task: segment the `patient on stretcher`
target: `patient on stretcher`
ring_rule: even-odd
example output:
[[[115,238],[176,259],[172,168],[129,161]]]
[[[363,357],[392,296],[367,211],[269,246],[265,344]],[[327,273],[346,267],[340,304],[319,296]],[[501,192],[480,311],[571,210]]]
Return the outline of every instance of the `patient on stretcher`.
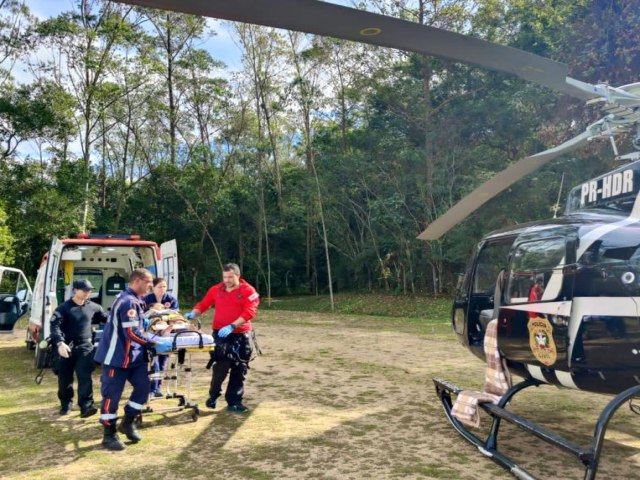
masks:
[[[214,341],[212,336],[201,332],[176,310],[166,310],[163,305],[158,303],[152,305],[148,311],[144,313],[145,318],[149,321],[148,326],[145,332],[145,336],[152,340],[159,337],[164,338],[174,338],[176,347],[178,348],[192,346],[200,346],[201,337],[203,346],[212,346]]]

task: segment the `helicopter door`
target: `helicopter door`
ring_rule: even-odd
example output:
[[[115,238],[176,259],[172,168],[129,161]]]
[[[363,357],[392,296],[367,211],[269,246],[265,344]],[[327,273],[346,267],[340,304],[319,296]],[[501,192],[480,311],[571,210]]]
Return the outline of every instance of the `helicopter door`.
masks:
[[[484,359],[483,348],[484,333],[487,324],[495,315],[493,311],[496,281],[501,270],[506,268],[510,249],[515,236],[488,241],[479,245],[477,256],[468,287],[469,291],[466,303],[466,331],[464,336],[463,343],[468,342],[468,346],[472,348],[472,352]],[[454,306],[454,323],[457,305],[464,308],[459,298]]]
[[[562,371],[567,371],[567,350],[568,340],[567,315],[573,288],[573,280],[564,278],[573,270],[574,246],[575,242],[567,238],[567,231],[557,236],[550,236],[548,231],[536,238],[528,238],[514,247],[509,268],[509,275],[504,297],[505,303],[500,318],[500,347],[504,355],[509,359],[529,365],[529,372],[536,378],[547,381],[539,369],[552,366]]]

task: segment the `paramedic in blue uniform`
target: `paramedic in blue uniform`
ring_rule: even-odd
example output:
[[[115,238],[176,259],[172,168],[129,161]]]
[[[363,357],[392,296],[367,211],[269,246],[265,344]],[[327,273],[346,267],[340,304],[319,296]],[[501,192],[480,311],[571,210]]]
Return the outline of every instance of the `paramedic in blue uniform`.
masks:
[[[158,277],[153,280],[153,291],[144,297],[145,306],[143,310],[148,311],[153,304],[161,304],[165,310],[179,310],[179,304],[177,298],[167,292],[168,286],[166,281],[163,277]],[[161,372],[166,370],[166,366],[168,359],[168,355],[157,355],[154,360],[153,369],[155,373]],[[161,388],[162,379],[155,379],[151,381],[151,394],[155,397],[162,397]]]
[[[117,430],[124,434],[133,444],[141,440],[134,422],[148,399],[149,389],[147,348],[155,348],[157,353],[167,352],[171,347],[170,343],[157,343],[147,340],[143,335],[143,305],[142,298],[149,290],[153,277],[149,271],[141,268],[131,272],[127,288],[117,296],[104,329],[95,357],[95,361],[102,364],[101,389],[102,397],[100,422],[104,428],[103,446],[110,450],[123,450],[125,446],[118,437]],[[124,410],[125,418],[116,430],[118,405],[127,380],[134,387]]]
[[[100,305],[89,300],[93,287],[89,280],[80,279],[73,282],[73,297],[58,306],[52,316],[50,323],[52,344],[56,346],[59,357],[58,368],[58,397],[61,404],[60,415],[67,415],[72,409],[74,372],[78,381],[78,404],[80,408],[80,417],[85,418],[97,413],[93,397],[92,373],[95,367],[93,359],[92,323],[100,323],[105,321],[106,317]]]

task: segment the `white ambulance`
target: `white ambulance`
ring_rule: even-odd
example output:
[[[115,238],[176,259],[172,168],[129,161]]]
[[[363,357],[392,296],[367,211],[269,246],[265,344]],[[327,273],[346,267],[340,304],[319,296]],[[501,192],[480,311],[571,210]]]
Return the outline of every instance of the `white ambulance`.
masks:
[[[50,336],[50,319],[54,310],[59,304],[72,296],[72,282],[77,279],[88,279],[94,287],[91,300],[101,305],[105,311],[110,310],[117,295],[126,288],[130,272],[137,268],[147,268],[154,276],[165,278],[170,293],[177,297],[178,293],[178,267],[177,246],[175,240],[168,241],[159,246],[154,242],[142,240],[138,235],[81,234],[71,239],[63,239],[53,238],[49,251],[44,255],[37,273],[36,282],[31,297],[29,322],[26,341],[28,347],[35,350],[35,366],[40,369],[46,365],[46,351],[41,347],[40,342]]]

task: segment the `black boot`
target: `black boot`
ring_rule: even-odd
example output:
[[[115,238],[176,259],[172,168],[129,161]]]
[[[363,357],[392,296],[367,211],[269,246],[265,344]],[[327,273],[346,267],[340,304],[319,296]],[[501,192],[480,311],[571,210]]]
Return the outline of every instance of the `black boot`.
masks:
[[[103,425],[104,429],[102,444],[106,449],[116,451],[120,451],[126,448],[124,444],[120,440],[116,431],[115,421],[113,425]]]
[[[139,433],[134,423],[135,417],[126,416],[123,421],[118,428],[118,431],[126,435],[127,438],[133,443],[139,442],[142,438]]]

